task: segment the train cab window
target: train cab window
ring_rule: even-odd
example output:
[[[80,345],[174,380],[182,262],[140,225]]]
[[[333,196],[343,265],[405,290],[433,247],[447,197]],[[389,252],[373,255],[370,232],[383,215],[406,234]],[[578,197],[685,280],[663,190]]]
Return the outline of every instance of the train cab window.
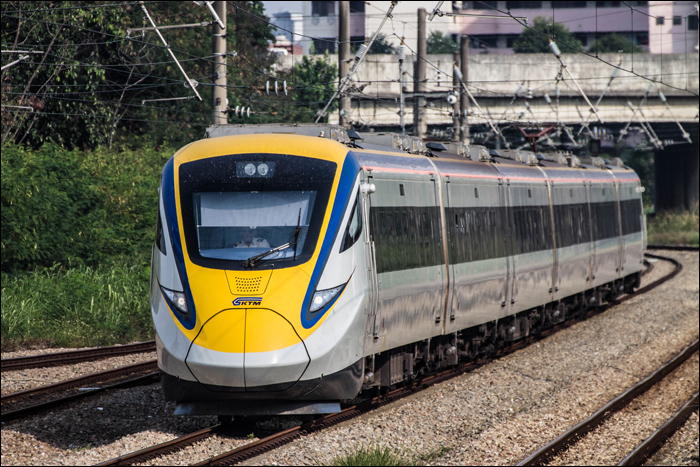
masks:
[[[156,233],[155,244],[159,251],[165,255],[167,255],[166,251],[164,230],[163,228],[161,216],[160,212],[160,208],[158,208],[157,217]]]
[[[360,198],[359,194],[358,194],[355,201],[350,219],[344,235],[340,251],[342,253],[356,243],[360,236],[362,229],[362,218]]]
[[[528,198],[532,198],[531,189],[528,188]]]
[[[602,191],[602,195],[605,196],[605,188],[603,188]]]
[[[475,187],[474,190],[475,198],[479,198],[479,196],[478,187]]]
[[[399,184],[400,194],[400,196],[405,196],[404,184],[403,186],[403,184]]]

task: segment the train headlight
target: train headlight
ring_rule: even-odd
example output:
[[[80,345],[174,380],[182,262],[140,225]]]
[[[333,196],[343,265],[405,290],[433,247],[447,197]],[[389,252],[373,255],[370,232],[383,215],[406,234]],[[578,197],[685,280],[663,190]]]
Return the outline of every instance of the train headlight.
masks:
[[[344,285],[342,285],[337,287],[329,289],[317,291],[312,298],[310,310],[312,312],[318,311],[325,306],[342,291]]]
[[[163,294],[166,298],[170,305],[178,311],[184,314],[187,314],[188,310],[186,297],[183,292],[179,292],[168,289],[161,286],[161,290]]]

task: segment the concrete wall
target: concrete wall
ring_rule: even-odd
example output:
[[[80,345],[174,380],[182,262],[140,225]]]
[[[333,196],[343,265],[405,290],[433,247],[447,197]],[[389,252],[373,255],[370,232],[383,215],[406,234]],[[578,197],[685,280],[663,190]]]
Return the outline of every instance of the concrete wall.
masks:
[[[485,112],[490,112],[494,120],[546,122],[557,122],[557,113],[545,102],[544,93],[555,99],[555,84],[561,66],[552,54],[524,54],[506,55],[486,54],[470,56],[469,80],[470,88]],[[653,88],[645,108],[645,116],[652,121],[673,121],[674,117],[684,121],[694,121],[698,110],[698,97],[682,90],[686,88],[698,93],[698,54],[666,55],[636,54],[601,54],[600,58],[655,80],[681,88],[677,90],[658,84],[668,99],[672,112],[658,99],[658,88]],[[352,121],[370,124],[398,123],[398,106],[399,88],[398,57],[394,55],[367,55],[355,77],[355,82],[363,91],[352,93],[353,99]],[[620,70],[600,106],[600,113],[605,121],[626,122],[633,116],[627,105],[628,100],[636,106],[647,90],[651,82]],[[430,123],[450,123],[450,107],[446,101],[446,94],[452,90],[452,57],[448,55],[429,55],[427,68],[428,92],[434,94],[429,100],[428,114]],[[579,54],[565,54],[563,58],[569,69],[591,101],[595,101],[605,89],[610,79],[612,67],[594,58]],[[565,123],[580,122],[579,109],[587,119],[589,114],[588,107],[565,71],[558,85],[560,92],[559,119]],[[520,98],[508,106],[519,85],[532,90],[533,99]],[[280,56],[277,67],[289,68],[293,61],[301,61],[300,56]],[[473,108],[474,114],[470,122],[477,123],[485,121]],[[407,102],[407,122],[412,122],[412,106]],[[412,63],[407,63],[404,68],[412,74]],[[407,62],[416,59],[408,54]],[[337,56],[330,56],[330,60],[335,63]],[[414,88],[409,82],[409,91]],[[525,106],[526,101],[532,113]],[[330,118],[337,120],[337,114]]]

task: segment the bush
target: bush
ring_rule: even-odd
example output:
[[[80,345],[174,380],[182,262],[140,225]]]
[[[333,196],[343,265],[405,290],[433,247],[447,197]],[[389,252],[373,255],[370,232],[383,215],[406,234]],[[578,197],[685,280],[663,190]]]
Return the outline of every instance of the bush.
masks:
[[[39,266],[50,266],[56,263],[75,266],[83,264],[92,266],[126,257],[136,261],[148,259],[154,235],[159,179],[164,162],[172,155],[172,151],[147,148],[136,151],[123,151],[100,149],[93,152],[69,151],[49,142],[36,151],[12,145],[3,145],[1,190],[2,206],[1,219],[2,253],[1,266],[3,272],[26,270]]]
[[[149,263],[136,264],[118,263],[108,267],[92,268],[85,266],[69,269],[59,265],[11,275],[2,273],[2,307],[2,349],[8,350],[23,344],[37,344],[64,347],[76,347],[109,345],[153,338],[148,301],[149,277]]]

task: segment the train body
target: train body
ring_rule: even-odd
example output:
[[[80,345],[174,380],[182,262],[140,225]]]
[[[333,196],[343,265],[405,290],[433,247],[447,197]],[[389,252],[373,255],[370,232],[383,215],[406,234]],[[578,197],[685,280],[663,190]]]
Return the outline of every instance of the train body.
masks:
[[[156,241],[153,251],[150,301],[156,333],[158,360],[166,399],[178,401],[178,413],[227,415],[336,412],[339,401],[353,399],[364,388],[385,387],[411,380],[427,370],[438,369],[491,352],[499,346],[543,329],[638,286],[646,239],[639,177],[624,166],[569,165],[541,158],[521,161],[482,152],[483,157],[434,152],[433,157],[355,140],[339,142],[328,137],[267,133],[212,137],[185,146],[168,161],[162,173]]]

